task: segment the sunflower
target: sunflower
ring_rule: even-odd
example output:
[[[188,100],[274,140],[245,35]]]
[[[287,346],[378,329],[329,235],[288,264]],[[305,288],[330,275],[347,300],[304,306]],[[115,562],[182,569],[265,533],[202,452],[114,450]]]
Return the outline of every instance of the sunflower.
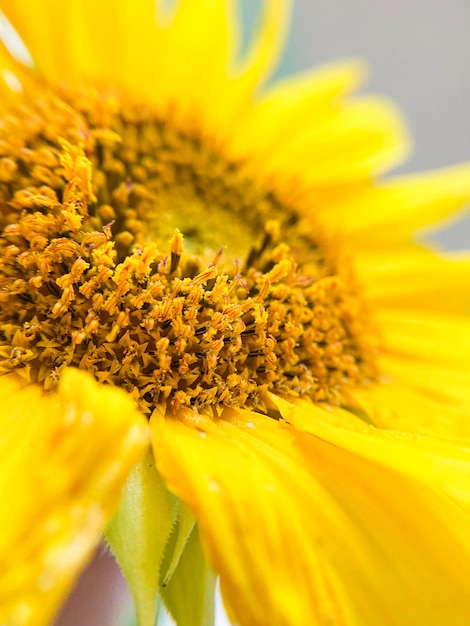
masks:
[[[32,63],[2,45],[0,152],[0,397],[2,430],[0,488],[3,524],[0,540],[0,623],[14,625],[47,624],[104,532],[130,586],[141,626],[154,624],[158,594],[181,626],[213,624],[214,571],[230,618],[239,625],[468,626],[470,611],[469,473],[470,384],[469,256],[437,252],[415,242],[414,233],[451,215],[470,199],[470,166],[461,166],[422,175],[385,179],[382,174],[407,156],[407,134],[399,113],[384,98],[352,95],[365,73],[359,62],[338,63],[265,87],[281,51],[290,9],[286,0],[266,0],[258,30],[245,55],[239,55],[237,4],[228,0],[179,0],[174,7],[152,0],[104,2],[93,0],[1,0],[0,7],[27,44]]]

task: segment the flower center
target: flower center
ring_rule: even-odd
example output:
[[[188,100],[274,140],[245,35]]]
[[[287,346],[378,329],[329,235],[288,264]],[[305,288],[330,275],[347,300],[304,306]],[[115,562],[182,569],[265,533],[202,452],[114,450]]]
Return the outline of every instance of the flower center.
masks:
[[[213,410],[218,406],[247,406],[270,412],[269,393],[339,402],[346,387],[362,383],[374,375],[374,338],[348,267],[322,232],[301,217],[306,211],[257,179],[248,162],[229,160],[222,147],[189,124],[180,128],[170,113],[162,115],[115,92],[82,91],[41,85],[41,90],[26,89],[21,101],[10,111],[0,132],[1,249],[0,254],[0,373],[16,371],[26,379],[53,388],[66,365],[88,370],[101,382],[125,387],[146,414],[164,402],[174,410],[184,404]]]

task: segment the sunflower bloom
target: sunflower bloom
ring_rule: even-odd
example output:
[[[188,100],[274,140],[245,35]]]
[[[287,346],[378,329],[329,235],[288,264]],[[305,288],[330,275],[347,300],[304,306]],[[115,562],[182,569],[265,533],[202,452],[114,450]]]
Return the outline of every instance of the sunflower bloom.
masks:
[[[170,11],[164,2],[116,0],[112,7],[98,0],[1,0],[0,7],[27,44],[32,63],[1,47],[0,202],[0,382],[3,431],[0,480],[3,525],[0,542],[0,622],[11,626],[48,624],[103,532],[128,580],[141,626],[155,624],[158,595],[181,626],[206,626],[213,623],[213,591],[217,574],[229,618],[242,626],[378,626],[468,626],[470,611],[470,384],[469,256],[436,253],[414,242],[415,230],[443,221],[470,200],[470,165],[388,180],[382,174],[407,156],[407,130],[394,106],[382,98],[350,95],[364,74],[361,64],[346,61],[263,88],[280,55],[290,9],[287,0],[265,0],[260,26],[245,56],[238,53],[237,5],[229,0],[179,0]]]

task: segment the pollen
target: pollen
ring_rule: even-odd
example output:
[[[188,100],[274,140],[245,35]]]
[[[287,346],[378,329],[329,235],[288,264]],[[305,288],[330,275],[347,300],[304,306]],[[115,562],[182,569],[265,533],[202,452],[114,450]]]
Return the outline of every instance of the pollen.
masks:
[[[365,383],[374,376],[375,337],[347,261],[321,229],[305,223],[306,207],[296,205],[272,185],[258,181],[248,162],[229,158],[222,143],[206,136],[197,124],[177,124],[170,110],[163,114],[116,91],[78,90],[65,87],[28,85],[19,103],[12,105],[0,130],[0,373],[14,371],[49,390],[55,388],[65,367],[71,366],[92,372],[99,382],[126,388],[146,415],[162,403],[174,411],[183,404],[212,412],[223,406],[244,406],[270,414],[269,392],[286,397],[308,396],[315,401],[340,402],[349,387]]]

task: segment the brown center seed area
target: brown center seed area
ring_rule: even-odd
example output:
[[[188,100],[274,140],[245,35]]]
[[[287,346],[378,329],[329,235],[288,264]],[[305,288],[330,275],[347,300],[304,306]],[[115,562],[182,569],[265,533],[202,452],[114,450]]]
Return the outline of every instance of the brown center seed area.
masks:
[[[363,382],[373,375],[373,341],[362,304],[320,236],[301,225],[300,212],[250,176],[248,164],[233,162],[195,130],[178,128],[170,114],[165,117],[116,93],[40,87],[27,87],[21,101],[11,109],[0,129],[0,191],[1,213],[0,284],[0,373],[16,371],[28,381],[39,382],[48,390],[54,388],[64,367],[73,366],[92,372],[98,381],[126,388],[146,414],[164,402],[173,410],[183,405],[214,409],[218,406],[247,406],[269,413],[268,391],[285,396],[307,396],[315,400],[340,401],[342,389]]]

